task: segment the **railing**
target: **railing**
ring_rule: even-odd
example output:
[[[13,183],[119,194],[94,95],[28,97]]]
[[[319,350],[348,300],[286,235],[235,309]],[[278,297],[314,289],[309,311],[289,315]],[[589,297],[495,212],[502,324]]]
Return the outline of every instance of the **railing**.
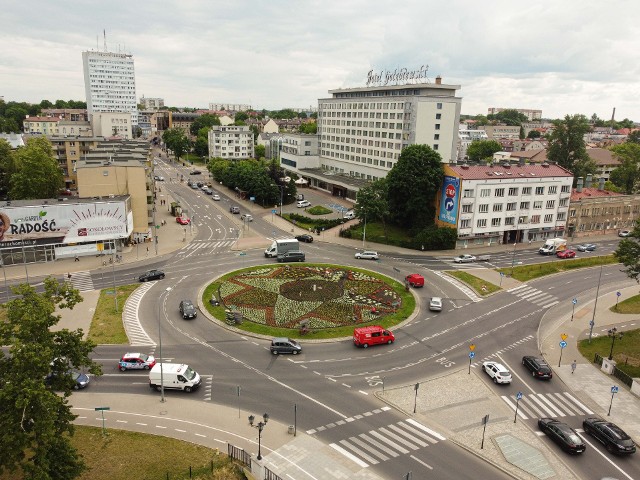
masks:
[[[283,480],[282,478],[273,472],[271,471],[266,467],[264,467],[264,480]]]
[[[629,387],[631,387],[633,382],[633,378],[621,370],[614,366],[613,375]]]
[[[246,465],[251,469],[251,455],[240,448],[234,446],[228,443],[228,453],[229,457],[242,463]]]
[[[597,353],[596,352],[594,358],[593,363],[595,363],[601,366],[602,366],[603,361],[603,357],[601,356]]]

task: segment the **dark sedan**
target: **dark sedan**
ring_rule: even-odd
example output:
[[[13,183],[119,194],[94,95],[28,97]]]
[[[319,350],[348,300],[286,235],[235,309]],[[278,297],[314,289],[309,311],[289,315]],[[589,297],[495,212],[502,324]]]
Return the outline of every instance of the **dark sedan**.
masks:
[[[576,454],[582,453],[586,450],[586,446],[578,434],[568,425],[551,418],[540,418],[538,421],[538,425],[541,431],[544,433],[555,442],[564,450],[569,453]]]
[[[608,451],[615,454],[632,454],[636,452],[636,446],[632,439],[621,429],[616,425],[610,422],[601,419],[597,417],[591,417],[583,420],[583,427],[586,433],[591,435],[603,444]]]
[[[157,270],[151,270],[146,272],[139,276],[139,281],[142,282],[146,282],[146,281],[162,279],[165,277],[165,273],[163,271]]]
[[[313,241],[313,236],[308,234],[303,234],[295,237],[295,239],[301,242],[310,243],[314,242]]]
[[[74,370],[70,370],[63,376],[59,376],[51,372],[45,379],[45,383],[56,390],[62,390],[73,380],[73,388],[77,390],[86,388],[90,384],[90,379],[87,374]]]
[[[533,377],[544,379],[551,379],[553,375],[550,367],[545,360],[541,358],[532,356],[524,356],[522,359],[522,364],[531,372]]]
[[[200,175],[202,172],[199,170],[194,170],[190,172],[190,175]]]

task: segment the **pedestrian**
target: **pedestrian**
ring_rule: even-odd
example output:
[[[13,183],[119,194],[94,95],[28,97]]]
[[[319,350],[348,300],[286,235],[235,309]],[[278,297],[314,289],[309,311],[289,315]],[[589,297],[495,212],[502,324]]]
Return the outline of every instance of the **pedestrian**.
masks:
[[[149,252],[149,248],[147,245],[146,250],[146,256],[148,256]]]
[[[67,276],[68,280],[70,280],[72,275],[70,274],[72,273],[68,273]]]
[[[573,374],[575,372],[577,365],[577,363],[575,359],[574,359],[572,363],[571,364],[571,373]]]
[[[77,254],[76,253],[74,261],[78,262],[79,260],[79,258]]]

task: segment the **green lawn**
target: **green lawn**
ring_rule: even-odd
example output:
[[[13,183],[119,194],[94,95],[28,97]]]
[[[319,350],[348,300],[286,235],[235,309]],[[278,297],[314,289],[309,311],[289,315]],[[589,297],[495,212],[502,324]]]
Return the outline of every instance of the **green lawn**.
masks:
[[[614,305],[609,309],[613,312],[625,314],[636,314],[640,313],[640,295],[636,295],[634,296],[619,302],[617,305]]]
[[[465,283],[475,290],[478,295],[485,296],[503,289],[496,285],[474,276],[466,272],[455,270],[457,271],[447,271],[447,274],[457,278]]]
[[[557,259],[554,261],[531,265],[525,265],[515,266],[513,269],[509,267],[496,270],[510,276],[515,279],[524,282],[537,278],[569,270],[588,267],[618,263],[618,260],[612,255],[600,256],[587,258],[573,259]]]
[[[117,294],[118,310],[115,309],[115,300],[112,288],[101,290],[100,295],[88,334],[88,338],[98,344],[125,344],[129,341],[125,332],[122,320],[122,314],[125,302],[134,290],[138,288],[140,284],[133,284],[117,287]]]
[[[617,363],[619,369],[633,377],[640,377],[640,329],[624,331],[622,339],[615,339],[613,358]],[[605,335],[593,338],[590,343],[588,339],[583,340],[578,343],[578,347],[581,354],[588,360],[592,362],[596,353],[603,357],[608,357],[611,349],[612,341],[610,337]]]
[[[314,215],[327,215],[333,213],[333,210],[332,210],[320,205],[317,205],[306,209],[306,213],[308,213]]]
[[[397,226],[387,224],[386,229],[386,236],[382,223],[372,223],[370,222],[366,224],[366,231],[365,240],[377,243],[393,245],[398,245],[405,241],[409,241],[410,237],[407,232],[407,231]],[[358,225],[351,227],[351,238],[362,240],[364,228],[364,222],[361,221]]]

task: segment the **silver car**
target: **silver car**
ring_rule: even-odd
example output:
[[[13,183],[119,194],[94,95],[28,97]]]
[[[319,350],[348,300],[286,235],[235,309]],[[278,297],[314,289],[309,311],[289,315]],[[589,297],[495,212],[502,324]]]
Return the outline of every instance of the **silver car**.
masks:
[[[476,261],[476,257],[472,255],[468,254],[464,254],[454,258],[454,263],[469,263],[474,262]]]
[[[429,310],[434,311],[441,311],[442,309],[442,298],[440,297],[432,297],[429,304]]]
[[[355,254],[355,258],[358,259],[366,259],[377,260],[379,257],[378,253],[374,251],[366,251],[362,252],[359,252]]]

